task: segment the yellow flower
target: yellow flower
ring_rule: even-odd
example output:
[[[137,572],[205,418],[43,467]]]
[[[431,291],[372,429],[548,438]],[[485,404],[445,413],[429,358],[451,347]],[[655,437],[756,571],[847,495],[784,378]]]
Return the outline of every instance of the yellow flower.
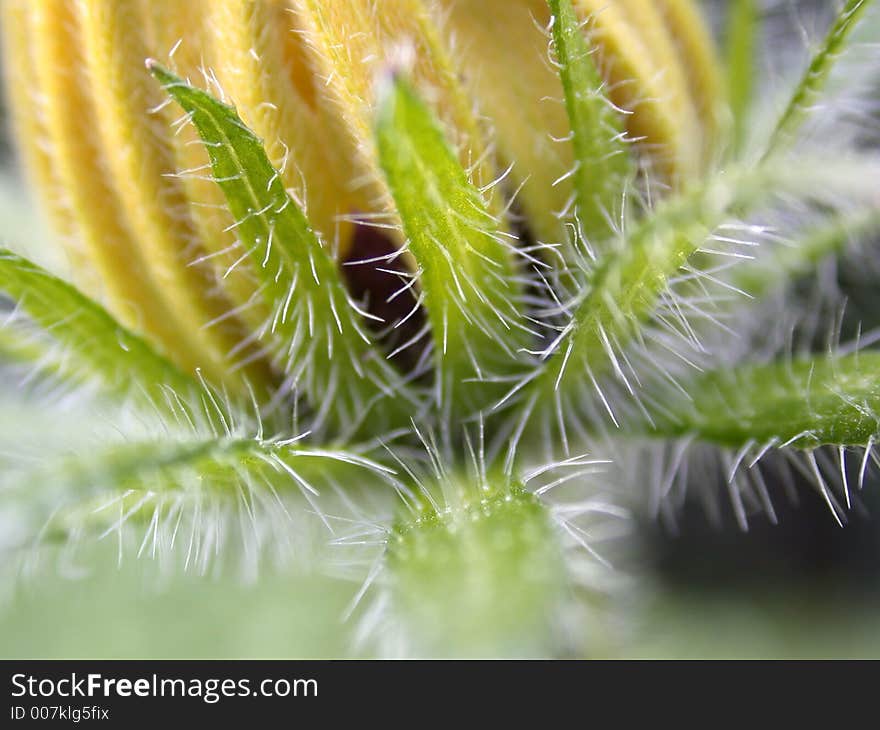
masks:
[[[180,109],[166,104],[162,90],[144,68],[144,58],[155,57],[173,66],[179,74],[234,103],[243,120],[263,139],[267,152],[316,229],[342,260],[360,254],[358,219],[379,217],[389,222],[387,244],[402,245],[393,204],[378,164],[373,133],[377,75],[391,64],[407,63],[416,88],[433,106],[464,163],[500,213],[512,192],[532,234],[544,242],[561,241],[573,159],[560,83],[548,55],[549,10],[544,0],[19,0],[4,0],[2,7],[8,93],[24,161],[85,289],[102,300],[123,322],[145,334],[185,370],[203,369],[212,379],[227,380],[231,350],[247,376],[264,382],[277,378],[252,335],[267,318],[266,306],[255,299],[255,279],[236,244],[233,222],[209,173],[208,158],[190,125],[178,125]],[[713,49],[694,5],[688,0],[576,0],[611,100],[624,114],[629,137],[638,139],[642,168],[674,187],[701,173],[710,162],[718,123],[718,72]],[[489,186],[510,166],[504,186]]]

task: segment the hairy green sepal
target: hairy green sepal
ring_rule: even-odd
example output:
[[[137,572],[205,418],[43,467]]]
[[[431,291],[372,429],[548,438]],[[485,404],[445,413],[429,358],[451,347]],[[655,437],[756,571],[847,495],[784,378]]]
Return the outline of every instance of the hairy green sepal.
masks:
[[[559,545],[547,513],[535,497],[517,489],[477,495],[441,512],[432,508],[416,519],[398,524],[389,541],[388,562],[396,607],[420,649],[431,655],[479,654],[486,652],[546,654],[551,650],[555,612],[564,596],[565,576]]]

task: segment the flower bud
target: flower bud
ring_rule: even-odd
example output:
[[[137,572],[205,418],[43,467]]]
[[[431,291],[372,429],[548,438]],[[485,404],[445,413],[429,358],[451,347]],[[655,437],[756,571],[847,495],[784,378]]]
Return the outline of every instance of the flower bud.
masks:
[[[200,368],[221,380],[230,369],[229,352],[248,364],[243,373],[252,378],[272,378],[252,336],[266,322],[266,306],[255,294],[255,278],[195,132],[143,67],[147,56],[165,60],[182,76],[234,104],[244,122],[264,141],[268,156],[322,238],[340,258],[357,257],[358,221],[379,219],[390,246],[404,245],[394,205],[378,162],[374,134],[378,79],[404,70],[439,117],[462,162],[499,219],[513,195],[531,233],[547,244],[563,240],[563,213],[572,194],[570,171],[574,165],[560,80],[548,58],[550,14],[544,0],[382,0],[114,0],[4,0],[3,14],[8,90],[23,157],[84,285],[128,325],[143,332],[188,371]],[[611,102],[621,110],[629,137],[637,140],[644,169],[675,187],[706,168],[716,124],[719,91],[713,50],[694,5],[686,0],[576,0]],[[512,179],[493,184],[509,166]]]

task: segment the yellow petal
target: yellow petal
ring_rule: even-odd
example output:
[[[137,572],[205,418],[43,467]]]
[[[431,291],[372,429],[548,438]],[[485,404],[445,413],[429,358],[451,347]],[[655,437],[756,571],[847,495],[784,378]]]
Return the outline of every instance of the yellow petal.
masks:
[[[234,228],[234,219],[228,210],[222,190],[211,178],[210,159],[193,124],[180,124],[183,113],[177,104],[168,104],[161,111],[165,124],[176,132],[168,137],[174,156],[174,167],[181,172],[180,182],[190,203],[189,212],[201,241],[216,271],[222,275],[224,289],[233,301],[240,316],[252,329],[259,329],[269,313],[261,298],[253,296],[256,278],[248,258],[242,259],[245,250],[238,241]],[[180,76],[197,85],[206,86],[206,75],[210,66],[209,52],[211,47],[206,16],[213,4],[207,0],[140,0],[148,50],[151,57],[162,60]]]
[[[189,345],[188,337],[164,302],[138,251],[128,246],[130,231],[121,214],[121,206],[109,181],[105,148],[94,120],[95,111],[83,69],[81,40],[73,4],[51,0],[28,0],[27,39],[33,51],[34,75],[44,107],[44,130],[51,152],[53,172],[65,189],[70,214],[80,236],[84,254],[104,288],[103,297],[109,308],[125,323],[151,336],[185,365],[195,367],[198,361]],[[34,130],[24,130],[25,136]]]
[[[713,41],[702,14],[693,0],[658,0],[658,6],[664,18],[671,36],[681,57],[681,64],[688,77],[693,102],[703,123],[706,140],[706,156],[711,158],[716,135],[719,131],[724,111],[724,86],[720,61]]]
[[[330,95],[342,133],[337,143],[343,144],[352,163],[349,175],[356,185],[355,193],[367,200],[371,210],[382,211],[391,209],[390,199],[379,171],[373,138],[373,122],[376,106],[376,78],[390,66],[406,56],[411,62],[410,72],[421,93],[429,99],[444,122],[465,166],[471,168],[475,184],[482,186],[492,181],[494,167],[485,158],[486,151],[468,98],[460,84],[453,64],[442,42],[433,18],[419,0],[384,0],[381,4],[359,0],[291,0],[324,94]]]
[[[557,73],[548,62],[548,39],[544,31],[549,21],[549,10],[545,0],[442,0],[435,5],[450,37],[455,41],[453,53],[466,86],[475,99],[479,113],[489,118],[502,167],[512,164],[510,189],[521,188],[517,200],[538,239],[549,241],[561,240],[562,230],[558,214],[565,208],[572,191],[571,181],[565,177],[574,164],[571,143],[565,140],[570,128],[565,108],[561,101],[563,93]]]
[[[208,26],[210,64],[223,92],[236,106],[242,118],[264,141],[270,160],[281,170],[286,186],[295,192],[315,229],[331,242],[348,240],[348,226],[337,220],[355,206],[346,193],[346,185],[351,173],[331,132],[335,127],[322,89],[317,89],[314,70],[310,65],[296,14],[283,0],[212,0],[206,3],[205,22]]]
[[[205,254],[192,219],[185,188],[175,176],[175,156],[169,140],[171,132],[162,116],[151,112],[166,100],[143,64],[148,52],[144,30],[145,21],[138,2],[129,1],[81,0],[75,5],[82,35],[85,64],[92,80],[91,92],[102,144],[113,153],[107,156],[108,170],[131,234],[130,248],[138,248],[168,308],[188,334],[189,347],[200,366],[213,377],[222,378],[229,368],[225,355],[247,334],[236,316],[228,316],[233,306],[217,283],[210,265],[203,261]]]
[[[29,0],[4,0],[0,5],[0,30],[3,36],[1,45],[4,52],[5,86],[9,100],[9,109],[17,139],[17,150],[33,189],[39,196],[41,205],[49,215],[54,229],[65,242],[65,250],[71,260],[72,267],[81,280],[86,279],[87,266],[85,261],[88,256],[82,245],[70,212],[70,202],[62,181],[54,165],[46,119],[45,100],[39,89],[30,27],[32,7]],[[93,287],[96,279],[92,276],[90,280]]]
[[[609,95],[616,105],[631,112],[626,124],[632,137],[643,138],[653,160],[663,174],[674,184],[695,176],[700,169],[703,145],[701,125],[690,94],[687,78],[662,16],[652,0],[576,0],[576,5],[588,20],[588,30],[601,52],[602,73],[609,80]]]

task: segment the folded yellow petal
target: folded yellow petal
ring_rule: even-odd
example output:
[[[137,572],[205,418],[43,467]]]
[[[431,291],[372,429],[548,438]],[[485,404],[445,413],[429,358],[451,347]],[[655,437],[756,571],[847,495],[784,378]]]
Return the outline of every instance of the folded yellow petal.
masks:
[[[12,125],[17,135],[19,155],[42,207],[49,215],[54,229],[65,242],[65,251],[70,258],[75,272],[83,280],[86,275],[85,259],[87,255],[82,246],[70,213],[70,201],[54,163],[50,137],[46,125],[45,99],[38,85],[33,46],[30,41],[32,9],[30,0],[3,0],[0,4],[0,31],[4,56],[3,67],[7,75],[6,81]],[[93,276],[90,283],[96,283]]]
[[[152,336],[182,363],[194,368],[199,361],[189,344],[189,336],[166,306],[139,251],[128,245],[131,235],[115,191],[110,184],[105,146],[94,120],[95,112],[86,75],[83,71],[82,47],[77,18],[72,4],[53,0],[29,0],[28,37],[33,52],[34,77],[45,105],[45,130],[51,150],[54,172],[65,189],[71,216],[77,227],[84,253],[99,278],[107,304],[123,322]]]
[[[143,64],[148,54],[144,32],[145,20],[136,1],[81,0],[76,6],[82,34],[85,64],[93,80],[91,91],[103,144],[113,150],[107,159],[109,172],[132,236],[131,246],[138,247],[169,309],[189,334],[190,345],[201,368],[219,378],[230,368],[225,356],[247,334],[236,316],[230,316],[233,305],[218,285],[211,265],[204,261],[205,252],[192,219],[185,188],[175,176],[176,168],[166,120],[152,111],[166,100]]]
[[[183,113],[178,104],[167,104],[161,111],[166,127],[175,131],[167,136],[173,152],[175,168],[180,171],[179,180],[190,203],[189,212],[198,234],[214,268],[223,277],[223,287],[233,302],[242,320],[254,328],[258,328],[269,314],[260,298],[254,296],[256,277],[234,229],[234,220],[227,208],[224,194],[212,178],[209,157],[193,125],[182,123]],[[205,0],[192,0],[182,3],[177,0],[139,0],[149,56],[165,61],[182,77],[195,84],[206,85],[206,78],[211,67],[209,55],[211,44],[208,24],[204,21],[213,4]]]
[[[606,0],[577,0],[576,5],[588,21],[587,30],[601,51],[601,70],[609,82],[608,94],[615,104],[630,112],[627,123],[631,136],[642,140],[656,166],[674,185],[693,176],[700,170],[703,146],[701,125],[690,93],[689,84],[678,54],[659,9],[652,0],[617,0],[609,4]]]
[[[547,58],[546,27],[551,20],[545,0],[434,0],[438,17],[446,20],[463,77],[481,112],[490,120],[501,159],[514,165],[511,176],[522,186],[520,202],[535,233],[551,241],[559,238],[558,214],[571,197],[571,184],[565,176],[573,164],[570,146],[563,140],[568,130],[559,81]],[[643,140],[642,148],[661,174],[674,184],[702,171],[710,142],[716,131],[720,92],[719,65],[698,8],[689,0],[574,0],[597,49],[596,60],[608,82],[608,94],[614,102],[631,113],[627,121],[630,135]]]
[[[390,211],[389,197],[377,165],[373,129],[376,106],[376,80],[392,66],[404,64],[422,93],[431,101],[451,134],[462,161],[471,170],[476,184],[481,186],[492,182],[495,167],[486,160],[486,149],[472,109],[472,103],[459,82],[455,65],[441,39],[433,17],[420,0],[388,0],[378,3],[355,0],[290,0],[295,11],[323,94],[328,96],[343,131],[338,143],[343,145],[351,164],[348,178],[354,182],[356,194],[368,201],[370,211]]]
[[[520,189],[517,200],[534,234],[541,240],[558,241],[563,235],[560,215],[572,194],[571,180],[567,175],[573,164],[571,144],[567,140],[569,125],[558,75],[548,60],[548,39],[544,30],[549,22],[549,10],[545,0],[441,0],[433,5],[454,45],[451,53],[461,70],[461,77],[474,99],[479,114],[489,119],[501,166],[513,165],[509,190]]]
[[[691,95],[703,126],[706,139],[706,155],[711,159],[713,146],[724,112],[724,90],[723,75],[716,48],[699,7],[691,0],[658,0],[658,6],[665,20],[670,35],[680,54],[682,67],[688,78]]]
[[[206,4],[204,21],[208,27],[210,63],[223,92],[236,106],[243,119],[263,140],[272,163],[281,170],[286,186],[295,192],[307,213],[312,225],[328,242],[345,244],[349,238],[349,225],[338,220],[358,205],[350,199],[346,187],[350,174],[332,131],[341,129],[330,117],[332,111],[317,83],[304,43],[297,13],[283,0],[214,0]]]

